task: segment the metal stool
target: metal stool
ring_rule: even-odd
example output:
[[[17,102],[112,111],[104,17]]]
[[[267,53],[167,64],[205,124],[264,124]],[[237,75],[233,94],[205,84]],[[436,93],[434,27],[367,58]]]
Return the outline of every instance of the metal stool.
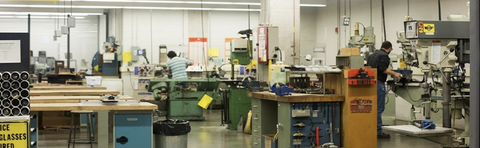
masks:
[[[70,144],[73,144],[73,148],[75,148],[75,144],[78,143],[90,144],[90,147],[93,148],[93,144],[95,140],[94,134],[94,130],[92,127],[93,123],[92,122],[92,115],[96,112],[92,111],[71,111],[72,117],[70,132],[69,133],[68,148],[70,148]],[[87,114],[87,129],[88,137],[87,141],[77,142],[76,139],[76,132],[77,124],[74,123],[76,117],[80,117],[81,114]],[[73,132],[73,140],[72,137],[72,130]]]

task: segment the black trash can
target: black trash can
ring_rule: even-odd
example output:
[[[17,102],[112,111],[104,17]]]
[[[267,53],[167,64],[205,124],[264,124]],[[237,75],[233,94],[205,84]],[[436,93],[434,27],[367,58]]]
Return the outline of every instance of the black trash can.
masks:
[[[166,120],[153,122],[153,131],[155,139],[155,148],[187,148],[188,138],[188,134],[191,130],[191,128],[189,124],[189,121],[181,120],[172,120],[170,119]]]

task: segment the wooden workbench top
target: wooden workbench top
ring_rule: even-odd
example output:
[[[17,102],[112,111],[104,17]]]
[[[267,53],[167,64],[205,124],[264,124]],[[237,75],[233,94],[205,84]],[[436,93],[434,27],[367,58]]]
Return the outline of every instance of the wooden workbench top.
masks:
[[[95,87],[79,86],[72,86],[69,85],[65,86],[35,86],[29,89],[32,90],[106,90],[106,87]]]
[[[95,95],[114,94],[120,94],[120,92],[116,90],[31,90],[30,92],[30,96],[80,96]]]
[[[78,103],[34,103],[30,105],[31,112],[32,111],[73,111],[71,110],[79,111],[92,110],[96,111],[103,110],[113,110],[118,111],[127,110],[131,111],[146,110],[153,110],[157,109],[157,105],[152,104],[147,102],[139,102],[141,103],[135,105],[125,104],[110,104],[106,105],[98,104],[93,104],[85,105]]]
[[[30,98],[30,102],[33,103],[78,103],[82,101],[83,100],[100,100],[103,98],[99,96],[31,96]],[[133,100],[133,97],[127,96],[119,96],[120,98],[120,100]]]
[[[312,94],[308,94],[292,93],[292,95],[288,96],[280,96],[273,94],[275,93],[267,92],[250,92],[252,93],[248,93],[248,96],[256,99],[260,99],[276,101],[283,102],[295,103],[314,102],[343,102],[346,98],[342,95],[334,95]]]

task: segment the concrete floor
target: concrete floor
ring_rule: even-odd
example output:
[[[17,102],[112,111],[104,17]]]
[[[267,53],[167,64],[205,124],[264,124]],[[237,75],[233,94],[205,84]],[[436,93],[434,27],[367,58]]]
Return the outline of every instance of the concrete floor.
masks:
[[[220,125],[220,111],[211,111],[209,110],[204,112],[206,119],[206,121],[191,122],[192,131],[188,134],[188,148],[214,148],[212,147],[221,148],[251,148],[251,135],[249,135],[230,130],[225,129],[226,127]],[[390,133],[392,137],[392,139],[378,140],[378,148],[439,148],[440,145],[423,139]],[[62,130],[58,131],[39,131],[39,139],[38,148],[63,148],[67,147],[67,142],[69,131],[67,130]],[[89,144],[76,144],[76,148],[90,148]],[[86,133],[83,129],[80,134],[80,138],[86,137]]]

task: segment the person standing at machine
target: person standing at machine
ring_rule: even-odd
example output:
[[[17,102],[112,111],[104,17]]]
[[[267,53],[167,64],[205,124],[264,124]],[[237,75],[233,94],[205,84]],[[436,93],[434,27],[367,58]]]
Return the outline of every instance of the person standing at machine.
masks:
[[[190,61],[186,59],[181,57],[177,57],[177,54],[173,51],[169,51],[167,54],[168,58],[170,59],[167,63],[167,70],[169,70],[171,75],[173,79],[188,79],[188,77],[186,72],[186,68],[189,66],[193,65],[194,64]]]
[[[377,139],[389,139],[390,135],[382,132],[382,117],[381,119],[382,114],[385,109],[385,99],[386,93],[385,88],[385,84],[388,75],[391,75],[397,78],[402,76],[401,75],[400,73],[395,72],[388,68],[390,64],[390,59],[388,55],[392,50],[392,46],[391,42],[387,41],[386,41],[382,43],[381,49],[376,51],[371,55],[368,58],[367,62],[367,66],[370,66],[377,69]]]

